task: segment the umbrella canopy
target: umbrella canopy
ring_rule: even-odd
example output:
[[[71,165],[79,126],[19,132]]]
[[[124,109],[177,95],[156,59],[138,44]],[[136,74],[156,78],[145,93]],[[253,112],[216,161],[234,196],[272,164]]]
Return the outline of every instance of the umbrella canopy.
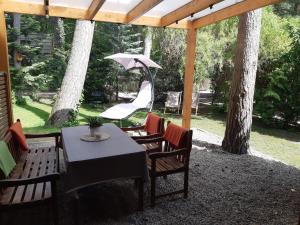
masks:
[[[118,53],[113,55],[105,57],[105,59],[112,59],[124,66],[125,69],[127,70],[133,68],[142,68],[145,66],[141,64],[144,63],[148,68],[150,67],[161,68],[159,65],[147,57],[141,54],[130,54],[122,53]],[[141,61],[142,63],[138,62]]]

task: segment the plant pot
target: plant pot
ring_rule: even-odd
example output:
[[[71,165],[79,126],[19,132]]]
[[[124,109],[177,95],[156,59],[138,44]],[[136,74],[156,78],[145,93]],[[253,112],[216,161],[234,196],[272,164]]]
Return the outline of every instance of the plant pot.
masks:
[[[90,127],[90,135],[91,137],[95,137],[96,136],[96,132],[98,127]]]

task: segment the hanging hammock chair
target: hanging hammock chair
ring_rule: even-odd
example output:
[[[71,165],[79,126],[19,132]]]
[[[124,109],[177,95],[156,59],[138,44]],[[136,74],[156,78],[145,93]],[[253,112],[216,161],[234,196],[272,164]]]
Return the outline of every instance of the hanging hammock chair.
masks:
[[[146,80],[142,82],[139,93],[134,101],[129,103],[123,103],[115,105],[107,110],[100,114],[100,118],[101,117],[113,120],[122,120],[127,119],[133,115],[136,112],[140,110],[146,110],[151,111],[153,106],[154,98],[154,82],[153,77],[149,69],[151,67],[162,68],[150,59],[143,55],[133,54],[118,53],[104,58],[108,59],[112,59],[123,65],[126,70],[135,68],[139,68],[143,69],[146,75]]]

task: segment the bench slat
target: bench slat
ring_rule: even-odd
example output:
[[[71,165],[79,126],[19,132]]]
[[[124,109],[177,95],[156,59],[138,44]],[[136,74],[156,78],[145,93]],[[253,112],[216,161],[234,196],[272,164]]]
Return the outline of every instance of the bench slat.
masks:
[[[4,190],[1,200],[1,204],[5,204],[4,205],[12,203],[13,197],[16,191],[16,187],[10,187],[5,189]],[[16,179],[20,178],[20,171],[24,170],[23,169],[23,165],[25,161],[22,157],[18,164],[17,162],[17,164],[16,167],[10,176],[12,177],[10,178]]]
[[[58,171],[57,166],[58,166],[58,162],[56,162],[56,149],[54,148],[51,149],[52,152],[49,163],[48,173],[53,173]],[[50,198],[52,194],[51,189],[51,183],[49,182],[47,182],[45,188],[44,198]]]
[[[28,174],[28,178],[33,178],[39,176],[39,172],[41,164],[40,164],[42,160],[43,157],[44,149],[33,149],[32,153],[30,154],[31,158],[30,173]],[[20,201],[28,202],[32,200],[34,200],[35,191],[36,191],[37,184],[28,184],[26,188],[26,192],[23,200]]]
[[[0,103],[1,107],[2,105],[6,105],[7,99],[5,98],[0,98]]]
[[[32,163],[34,163],[35,162],[31,160],[32,158],[31,154],[27,154],[27,158],[24,166],[26,167],[21,171],[19,171],[20,176],[18,177],[21,178],[29,178],[32,168]],[[27,188],[29,188],[25,185],[22,185],[17,187],[17,190],[13,199],[12,204],[16,204],[22,202],[22,200],[25,196],[26,198],[25,193],[27,192]]]
[[[7,96],[5,91],[4,94],[2,90],[0,93],[0,98],[2,99],[6,99],[6,95]]]
[[[43,149],[44,153],[42,155],[41,162],[40,160],[40,165],[39,176],[45,175],[46,173],[46,169],[48,165],[48,157],[49,159],[48,149]],[[34,200],[39,200],[43,199],[43,196],[45,183],[38,183],[36,187],[35,195],[34,196]]]

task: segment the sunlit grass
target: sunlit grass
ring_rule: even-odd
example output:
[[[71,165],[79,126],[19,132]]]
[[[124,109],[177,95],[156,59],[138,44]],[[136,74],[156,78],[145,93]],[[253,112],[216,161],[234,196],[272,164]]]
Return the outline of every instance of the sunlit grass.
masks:
[[[252,146],[258,151],[271,156],[288,164],[300,168],[300,132],[277,129],[267,128],[255,122],[252,128],[251,139],[250,141]],[[17,119],[17,118],[21,119],[24,129],[26,133],[45,133],[57,131],[61,129],[45,125],[52,108],[50,105],[36,102],[31,102],[25,106],[20,106],[14,105],[14,118]],[[200,116],[192,116],[192,127],[199,128],[208,131],[217,135],[223,137],[225,130],[225,115],[208,110],[204,111],[200,111]],[[86,124],[86,118],[89,116],[96,116],[105,109],[101,106],[97,107],[92,107],[84,104],[80,109],[78,120],[80,124]],[[141,123],[145,118],[147,112],[138,112],[128,120],[122,122],[123,127],[132,124]],[[162,110],[158,108],[159,109],[153,110],[158,114],[164,117],[167,122],[169,120],[177,124],[181,124],[181,117],[182,116],[170,113],[163,115]],[[119,125],[118,121],[114,122]]]

